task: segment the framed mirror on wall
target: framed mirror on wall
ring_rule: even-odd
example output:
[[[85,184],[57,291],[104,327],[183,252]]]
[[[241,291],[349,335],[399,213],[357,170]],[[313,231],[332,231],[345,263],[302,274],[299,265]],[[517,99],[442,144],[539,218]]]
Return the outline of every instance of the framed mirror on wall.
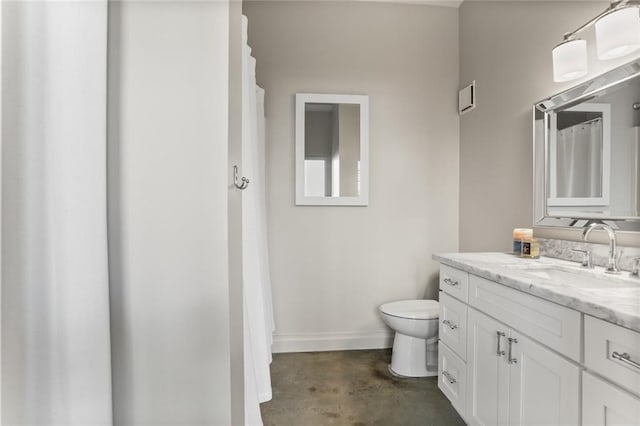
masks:
[[[369,98],[365,95],[323,94],[297,93],[295,99],[296,179],[295,184],[296,192],[295,205],[338,206],[367,206],[369,189]]]
[[[567,227],[581,227],[592,221],[603,221],[622,231],[640,232],[640,60],[636,60],[540,102],[534,104],[534,210],[536,226]]]

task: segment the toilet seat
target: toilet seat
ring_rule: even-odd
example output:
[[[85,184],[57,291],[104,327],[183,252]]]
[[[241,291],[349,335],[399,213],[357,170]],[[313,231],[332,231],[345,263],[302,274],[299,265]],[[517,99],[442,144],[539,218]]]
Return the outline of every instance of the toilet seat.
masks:
[[[380,311],[388,315],[402,318],[422,320],[431,319],[437,319],[439,316],[439,305],[438,301],[432,300],[404,300],[384,304],[379,307]]]

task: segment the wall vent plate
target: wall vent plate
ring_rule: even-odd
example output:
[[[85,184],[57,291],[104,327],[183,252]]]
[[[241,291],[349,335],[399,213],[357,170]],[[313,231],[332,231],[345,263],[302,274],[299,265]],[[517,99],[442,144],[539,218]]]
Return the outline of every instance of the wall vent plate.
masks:
[[[473,82],[467,86],[463,88],[459,91],[459,114],[461,115],[475,108],[476,104],[476,98],[475,81],[471,81]]]

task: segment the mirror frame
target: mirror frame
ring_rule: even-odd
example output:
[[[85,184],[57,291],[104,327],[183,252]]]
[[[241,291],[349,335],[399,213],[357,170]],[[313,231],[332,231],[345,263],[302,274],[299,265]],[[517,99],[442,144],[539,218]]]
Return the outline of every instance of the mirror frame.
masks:
[[[581,103],[593,100],[597,103],[597,97],[609,93],[614,90],[620,85],[635,78],[640,78],[640,58],[623,65],[534,104],[532,118],[533,122],[534,194],[534,226],[538,227],[563,228],[578,228],[583,227],[592,222],[603,222],[609,224],[616,230],[628,232],[640,232],[640,217],[629,217],[619,216],[607,217],[571,212],[564,215],[560,214],[548,215],[548,202],[549,198],[546,171],[549,160],[549,131],[551,112],[561,108],[569,109]],[[540,135],[536,128],[536,122],[542,119],[544,128]]]
[[[295,96],[295,204],[303,206],[367,206],[369,201],[369,97],[364,95],[298,93]],[[305,145],[305,105],[308,103],[347,104],[358,104],[360,108],[360,192],[358,196],[323,197],[313,196],[305,196],[304,191],[305,186],[304,177]]]

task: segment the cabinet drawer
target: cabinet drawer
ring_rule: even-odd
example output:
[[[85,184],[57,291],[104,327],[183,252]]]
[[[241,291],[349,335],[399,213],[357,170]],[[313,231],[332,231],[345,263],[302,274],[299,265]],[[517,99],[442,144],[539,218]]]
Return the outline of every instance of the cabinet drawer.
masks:
[[[640,395],[640,333],[585,315],[585,364],[587,368],[594,371],[634,393]]]
[[[467,306],[456,299],[441,291],[439,300],[440,308],[440,312],[439,339],[443,342],[459,356],[466,361],[467,331]]]
[[[439,342],[438,353],[438,386],[461,416],[464,419],[466,419],[466,364],[450,349],[443,342]]]
[[[507,287],[474,275],[469,276],[469,304],[525,334],[537,340],[547,346],[576,361],[580,362],[581,342],[581,313]]]
[[[464,302],[468,302],[468,289],[469,275],[468,273],[446,265],[440,265],[440,289],[443,291]]]
[[[584,371],[583,376],[583,395],[582,414],[584,426],[627,425],[636,425],[640,424],[640,400],[632,395]]]

